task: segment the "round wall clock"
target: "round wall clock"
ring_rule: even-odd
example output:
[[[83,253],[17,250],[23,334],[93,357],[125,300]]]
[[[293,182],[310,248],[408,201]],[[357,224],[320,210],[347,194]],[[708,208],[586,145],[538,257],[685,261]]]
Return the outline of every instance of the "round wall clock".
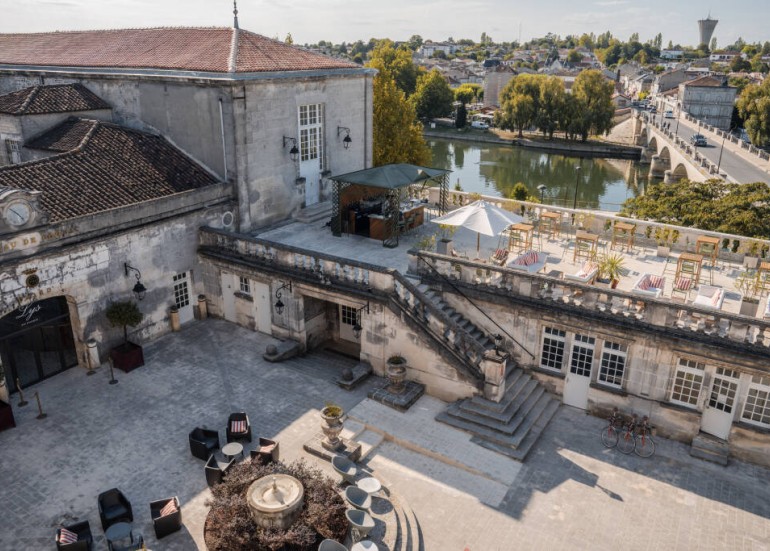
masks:
[[[5,221],[12,226],[22,226],[28,223],[32,215],[32,210],[30,205],[25,201],[16,200],[9,203],[5,208],[3,214]]]

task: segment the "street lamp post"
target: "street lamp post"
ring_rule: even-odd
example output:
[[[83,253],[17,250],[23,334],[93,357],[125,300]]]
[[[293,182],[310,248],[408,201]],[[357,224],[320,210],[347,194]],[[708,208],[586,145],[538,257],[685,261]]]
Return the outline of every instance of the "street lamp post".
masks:
[[[537,186],[537,188],[540,193],[541,204],[545,203],[544,202],[544,194],[547,188],[544,184],[541,184]]]
[[[575,220],[575,212],[576,207],[577,197],[579,182],[579,178],[581,166],[579,165],[575,167],[576,173],[576,178],[575,189],[573,199],[572,225],[574,226]]]

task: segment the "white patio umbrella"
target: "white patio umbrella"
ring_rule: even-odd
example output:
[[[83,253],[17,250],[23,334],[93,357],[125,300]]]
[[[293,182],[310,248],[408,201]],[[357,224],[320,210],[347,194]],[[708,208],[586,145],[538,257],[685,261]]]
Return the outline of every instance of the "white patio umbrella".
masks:
[[[477,252],[480,247],[480,234],[492,236],[498,235],[509,226],[524,221],[522,217],[509,211],[504,210],[483,200],[479,200],[469,204],[430,221],[438,224],[464,227],[477,232]]]

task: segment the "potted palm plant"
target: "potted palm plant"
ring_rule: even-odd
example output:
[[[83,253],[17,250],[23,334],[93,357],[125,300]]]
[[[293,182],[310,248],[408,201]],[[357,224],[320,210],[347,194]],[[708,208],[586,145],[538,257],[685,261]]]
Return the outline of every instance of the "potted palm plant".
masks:
[[[619,254],[611,254],[600,257],[598,264],[598,271],[596,281],[596,286],[615,289],[618,284],[624,268],[624,257]]]
[[[143,320],[144,315],[133,300],[111,302],[106,309],[105,314],[112,327],[123,327],[123,343],[113,348],[110,353],[110,357],[115,367],[127,372],[144,365],[142,347],[139,345],[128,340],[127,330],[128,326],[135,327]]]

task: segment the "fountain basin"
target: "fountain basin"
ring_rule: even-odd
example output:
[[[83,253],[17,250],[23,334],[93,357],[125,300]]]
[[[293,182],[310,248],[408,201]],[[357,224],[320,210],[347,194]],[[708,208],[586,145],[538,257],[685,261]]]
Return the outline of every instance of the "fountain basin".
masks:
[[[301,512],[304,501],[304,488],[299,480],[289,475],[283,474],[274,474],[258,479],[250,485],[246,497],[248,506],[256,523],[261,527],[287,529],[297,518]]]

